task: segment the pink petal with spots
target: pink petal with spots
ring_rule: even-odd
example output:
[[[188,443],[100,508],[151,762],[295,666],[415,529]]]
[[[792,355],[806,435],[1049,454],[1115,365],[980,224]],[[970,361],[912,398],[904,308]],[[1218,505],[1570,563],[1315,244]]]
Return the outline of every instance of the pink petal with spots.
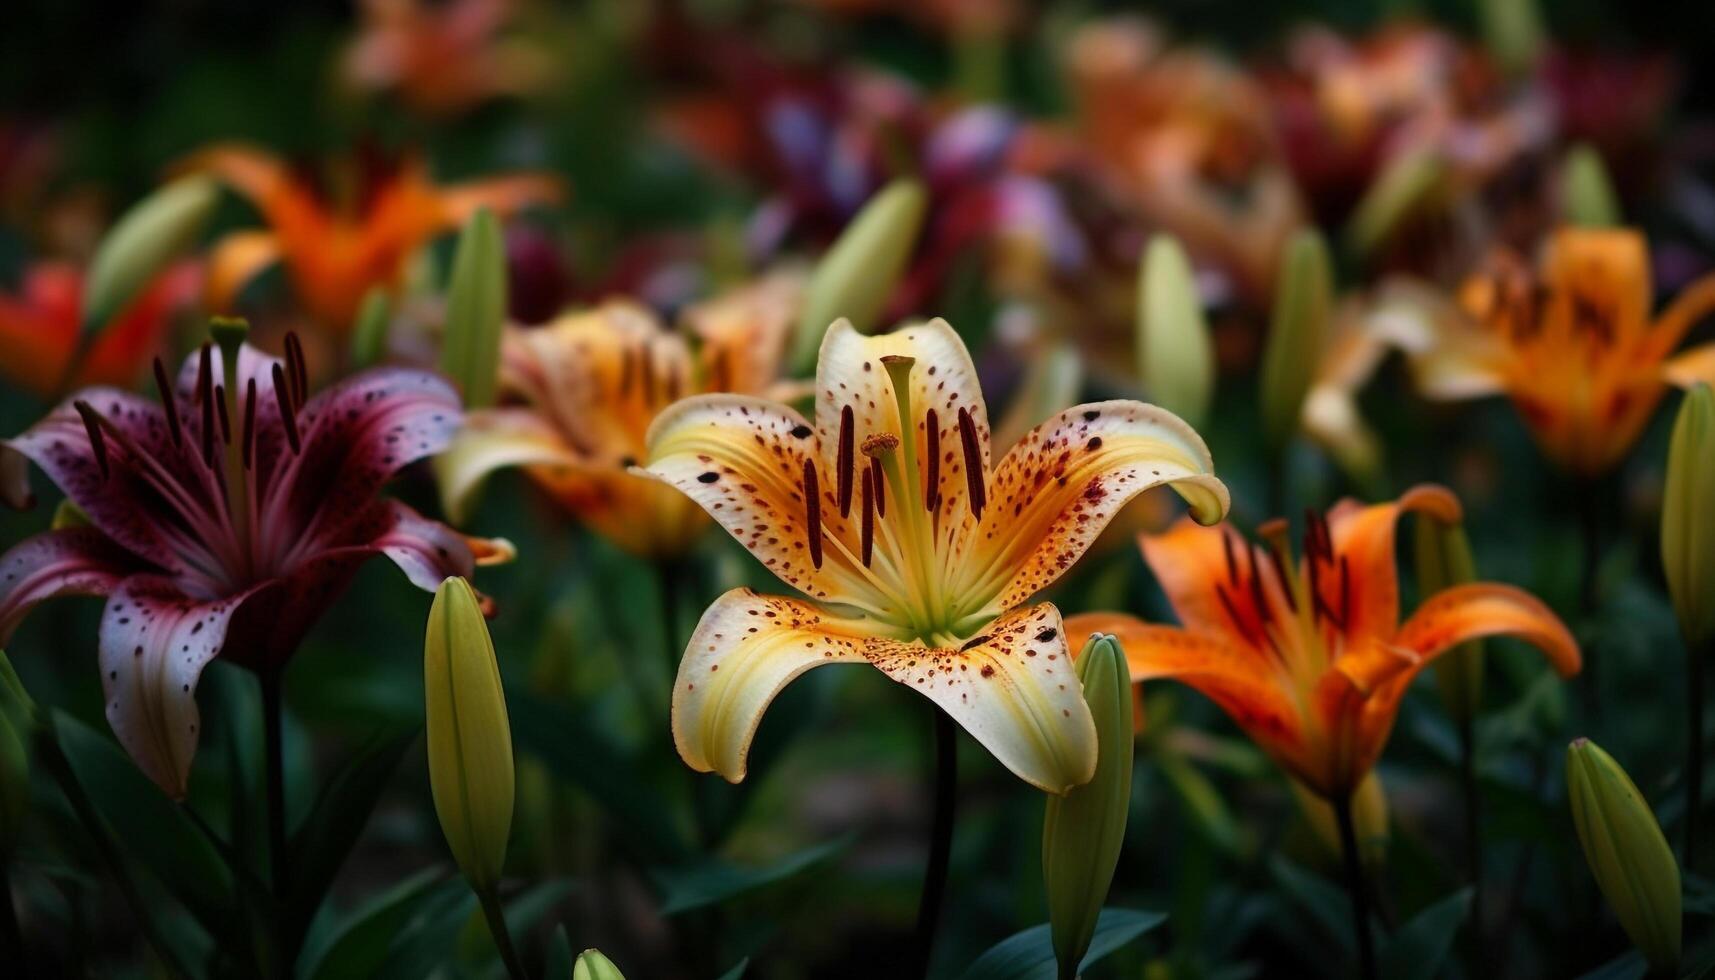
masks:
[[[0,557],[0,645],[9,640],[11,633],[36,603],[56,596],[69,595],[106,595],[125,577],[138,569],[137,560],[93,528],[73,528],[43,533],[19,543]]]

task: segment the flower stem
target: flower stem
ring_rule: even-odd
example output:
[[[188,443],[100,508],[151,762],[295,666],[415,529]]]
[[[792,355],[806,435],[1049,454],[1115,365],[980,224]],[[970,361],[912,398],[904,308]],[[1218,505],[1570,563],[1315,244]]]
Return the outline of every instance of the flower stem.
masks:
[[[1706,645],[1688,642],[1686,646],[1687,664],[1687,729],[1685,835],[1682,865],[1687,872],[1695,873],[1697,856],[1696,837],[1702,800],[1703,754],[1703,737],[1704,657],[1710,652]]]
[[[1598,575],[1601,555],[1601,483],[1589,480],[1582,485],[1578,501],[1583,550],[1579,591],[1579,609],[1583,622],[1585,653],[1579,678],[1586,713],[1592,722],[1600,722],[1600,703],[1598,677],[1599,656],[1595,656],[1588,640],[1594,633],[1599,605]]]
[[[478,898],[488,926],[509,976],[514,980],[528,980],[528,974],[524,969],[512,942],[502,906],[493,886],[478,890]]]
[[[286,846],[282,715],[281,710],[281,670],[269,667],[259,673],[264,725],[267,819],[272,886],[277,898],[284,892],[286,861]]]
[[[1369,923],[1370,916],[1368,891],[1352,815],[1351,794],[1347,793],[1332,800],[1340,836],[1347,889],[1350,897],[1354,931],[1358,948],[1361,973],[1364,980],[1377,980],[1379,975]]]
[[[934,807],[929,854],[921,893],[913,947],[914,968],[909,975],[927,977],[938,923],[943,903],[949,867],[956,803],[957,764],[955,727],[951,717],[938,707],[933,707],[936,759],[933,790]]]

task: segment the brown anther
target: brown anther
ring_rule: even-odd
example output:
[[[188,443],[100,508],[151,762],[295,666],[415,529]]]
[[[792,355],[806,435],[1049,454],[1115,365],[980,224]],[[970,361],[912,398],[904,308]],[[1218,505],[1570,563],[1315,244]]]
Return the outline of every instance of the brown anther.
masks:
[[[885,518],[886,494],[881,463],[879,457],[871,456],[869,463],[869,470],[871,481],[874,488],[877,517]]]
[[[926,436],[925,455],[927,466],[924,504],[927,511],[933,514],[938,508],[941,458],[940,441],[940,427],[936,410],[932,408],[926,411],[925,432]]]
[[[817,472],[813,460],[806,459],[803,464],[802,486],[806,510],[806,531],[810,553],[814,567],[819,570],[822,564],[822,552],[819,485]]]
[[[77,400],[73,404],[85,425],[89,438],[102,478],[107,479],[110,475],[110,471],[100,414],[84,400]]]
[[[206,466],[213,466],[214,410],[211,345],[205,342],[200,349],[199,376],[197,386],[197,394],[201,404],[201,446],[203,460]]]
[[[286,386],[286,381],[280,364],[276,362],[273,366],[272,374],[273,386],[289,445],[294,455],[302,451],[294,412]]]
[[[842,519],[849,516],[852,499],[854,472],[854,414],[852,408],[848,405],[842,408],[837,448],[836,477],[836,498]]]
[[[980,521],[986,500],[984,464],[980,454],[980,447],[974,421],[966,408],[962,407],[957,411],[969,494],[969,503],[973,516]]]
[[[248,378],[243,422],[241,458],[244,467],[247,471],[252,468],[255,436],[256,386],[254,377]]]
[[[214,393],[214,398],[221,434],[222,444],[230,445],[232,440],[231,425],[226,405],[224,385],[216,385]]]
[[[176,402],[176,392],[169,382],[163,361],[158,356],[153,363],[153,372],[173,443],[176,447],[182,445],[182,429]]]
[[[892,433],[878,432],[866,437],[860,448],[864,455],[876,461],[878,465],[881,457],[896,450],[900,444],[900,438]]]
[[[861,549],[862,561],[865,567],[869,567],[873,546],[875,503],[874,485],[871,469],[865,469],[862,476],[861,489],[862,518],[861,525]]]
[[[294,330],[289,332],[285,336],[285,348],[290,369],[291,392],[293,404],[301,406],[307,400],[308,388],[307,363],[301,343]]]

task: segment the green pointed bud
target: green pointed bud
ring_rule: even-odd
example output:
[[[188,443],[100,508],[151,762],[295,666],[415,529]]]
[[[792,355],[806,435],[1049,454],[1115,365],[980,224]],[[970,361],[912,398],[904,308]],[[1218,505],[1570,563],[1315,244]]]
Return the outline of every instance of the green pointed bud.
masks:
[[[1134,744],[1133,701],[1128,666],[1117,640],[1108,634],[1091,637],[1075,664],[1095,723],[1098,739],[1098,759],[1095,774],[1090,782],[1047,800],[1043,836],[1043,869],[1052,939],[1061,979],[1074,977],[1091,941],[1101,907],[1106,900],[1124,836],[1130,802]]]
[[[1617,196],[1600,154],[1589,144],[1580,143],[1570,149],[1563,160],[1560,181],[1562,208],[1566,219],[1572,224],[1587,227],[1618,227],[1621,223],[1621,211]]]
[[[479,209],[462,230],[455,253],[446,302],[446,320],[440,369],[460,388],[466,408],[486,407],[493,403],[496,390],[502,330],[505,320],[507,297],[505,257],[498,220],[488,208]]]
[[[191,247],[201,233],[219,201],[219,184],[207,175],[193,175],[170,182],[134,205],[119,219],[97,247],[84,285],[81,333],[83,347],[133,300],[170,261]]]
[[[455,860],[478,894],[490,894],[501,876],[514,809],[515,771],[507,709],[492,641],[475,592],[464,578],[448,577],[437,590],[427,624],[424,667],[427,752],[432,793],[437,815]]]
[[[91,526],[91,522],[86,512],[69,498],[63,498],[56,506],[51,522],[51,529],[56,531],[70,528]]]
[[[1613,758],[1591,741],[1581,738],[1570,743],[1567,756],[1567,788],[1575,828],[1592,875],[1627,934],[1654,969],[1671,972],[1681,959],[1682,897],[1679,869],[1655,816],[1631,779]]]
[[[1435,200],[1445,190],[1448,169],[1444,160],[1432,149],[1404,153],[1389,163],[1368,188],[1354,211],[1346,230],[1347,244],[1358,257],[1368,256],[1389,241],[1403,224]]]
[[[1263,358],[1261,381],[1261,403],[1265,433],[1272,448],[1280,452],[1299,429],[1303,405],[1324,346],[1331,310],[1333,286],[1330,260],[1326,244],[1314,229],[1302,229],[1290,240],[1277,284],[1269,334]]]
[[[1715,638],[1715,395],[1707,383],[1698,383],[1688,391],[1679,408],[1670,441],[1662,516],[1661,547],[1665,576],[1683,634],[1694,646]]]
[[[1544,30],[1541,15],[1534,0],[1481,0],[1479,8],[1483,38],[1489,51],[1497,63],[1510,74],[1521,75],[1535,65],[1543,46]]]
[[[352,358],[355,367],[359,369],[370,367],[380,362],[385,357],[391,314],[391,305],[387,291],[382,286],[374,286],[366,292],[354,321],[352,332]]]
[[[1192,267],[1182,247],[1171,235],[1159,234],[1148,244],[1140,270],[1137,351],[1140,373],[1149,399],[1181,417],[1195,427],[1204,423],[1216,380],[1213,347]]]
[[[624,980],[624,975],[611,960],[598,950],[591,948],[580,954],[574,965],[572,975],[573,980]]]
[[[1376,772],[1372,770],[1359,785],[1352,798],[1352,816],[1360,854],[1365,864],[1371,867],[1379,867],[1385,863],[1390,837],[1389,809],[1384,789]],[[1305,819],[1319,841],[1335,859],[1343,853],[1335,811],[1330,803],[1295,779],[1289,779],[1289,785]]]
[[[791,365],[798,373],[813,371],[823,335],[834,321],[844,316],[862,333],[872,332],[913,251],[927,210],[927,191],[919,181],[900,178],[878,191],[852,220],[817,265],[806,288],[804,303],[794,335]]]
[[[1415,559],[1419,593],[1426,598],[1448,588],[1477,581],[1473,554],[1462,523],[1444,523],[1427,514],[1421,514],[1415,522]],[[1484,645],[1479,639],[1461,644],[1435,660],[1432,664],[1443,703],[1450,717],[1462,724],[1476,718],[1481,703],[1484,665]]]

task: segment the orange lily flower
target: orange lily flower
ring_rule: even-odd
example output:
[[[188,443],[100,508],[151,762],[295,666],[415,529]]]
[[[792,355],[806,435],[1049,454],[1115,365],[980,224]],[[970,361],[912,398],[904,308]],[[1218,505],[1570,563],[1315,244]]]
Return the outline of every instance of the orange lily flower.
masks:
[[[1148,24],[1114,20],[1083,29],[1073,42],[1070,60],[1072,89],[1090,149],[1119,197],[1135,202],[1146,217],[1180,237],[1190,250],[1211,260],[1233,278],[1235,288],[1253,302],[1266,303],[1287,237],[1303,222],[1303,206],[1277,143],[1261,90],[1237,68],[1198,50],[1169,51]]]
[[[17,296],[0,295],[0,366],[9,382],[45,397],[51,396],[64,380],[78,342],[82,313],[83,273],[71,265],[58,262],[41,262],[29,267]],[[167,270],[112,321],[90,348],[71,382],[75,386],[105,385],[127,387],[134,383],[160,349],[174,314],[194,303],[201,274],[196,264],[184,263]]]
[[[1183,625],[1150,625],[1126,615],[1099,613],[1070,617],[1066,626],[1074,647],[1092,632],[1114,633],[1123,645],[1134,681],[1176,677],[1210,698],[1291,776],[1329,800],[1346,800],[1370,772],[1385,746],[1407,687],[1426,663],[1462,642],[1488,636],[1513,636],[1539,647],[1563,677],[1580,670],[1580,651],[1564,624],[1537,599],[1513,586],[1490,583],[1460,585],[1429,596],[1402,625],[1394,539],[1398,517],[1415,511],[1449,523],[1461,519],[1457,498],[1444,488],[1420,485],[1392,503],[1367,506],[1343,500],[1324,519],[1313,514],[1299,559],[1292,559],[1284,521],[1273,521],[1262,530],[1269,546],[1247,545],[1228,527],[1204,528],[1184,520],[1165,533],[1140,538],[1143,553]]]
[[[210,304],[216,311],[229,308],[242,287],[265,268],[281,262],[308,312],[336,331],[349,329],[362,298],[373,286],[396,287],[410,257],[435,236],[460,225],[483,206],[503,215],[560,200],[560,182],[545,175],[518,175],[447,187],[433,185],[421,160],[410,158],[365,188],[361,198],[338,207],[324,198],[311,184],[298,178],[282,161],[262,151],[238,145],[223,145],[204,150],[190,159],[185,169],[213,174],[258,208],[269,229],[236,232],[218,243],[211,259],[208,290]]]
[[[805,389],[777,381],[803,284],[796,275],[778,274],[686,311],[686,325],[699,342],[695,356],[681,334],[667,330],[647,309],[627,301],[610,301],[595,309],[569,314],[539,329],[508,328],[502,342],[499,407],[468,413],[465,427],[435,464],[446,511],[459,523],[467,517],[482,484],[495,470],[518,466],[567,511],[628,552],[646,558],[667,558],[684,553],[708,525],[697,504],[665,485],[627,471],[647,458],[646,435],[659,412],[690,393],[733,392],[782,398],[800,395]]]
[[[345,70],[352,82],[367,89],[396,91],[405,102],[423,112],[440,115],[458,113],[496,96],[527,94],[544,86],[554,72],[545,51],[521,38],[507,39],[505,29],[517,6],[510,0],[456,0],[434,3],[423,0],[364,0],[360,4],[364,24],[346,57]]]
[[[1704,276],[1685,289],[1660,315],[1652,315],[1652,283],[1646,241],[1637,231],[1563,228],[1551,237],[1535,272],[1518,255],[1501,251],[1460,289],[1457,307],[1421,290],[1404,290],[1391,333],[1410,352],[1418,387],[1431,398],[1458,399],[1503,393],[1510,397],[1546,455],[1574,473],[1591,477],[1614,467],[1634,444],[1669,386],[1715,380],[1715,343],[1673,354],[1688,331],[1715,308],[1715,275]]]

